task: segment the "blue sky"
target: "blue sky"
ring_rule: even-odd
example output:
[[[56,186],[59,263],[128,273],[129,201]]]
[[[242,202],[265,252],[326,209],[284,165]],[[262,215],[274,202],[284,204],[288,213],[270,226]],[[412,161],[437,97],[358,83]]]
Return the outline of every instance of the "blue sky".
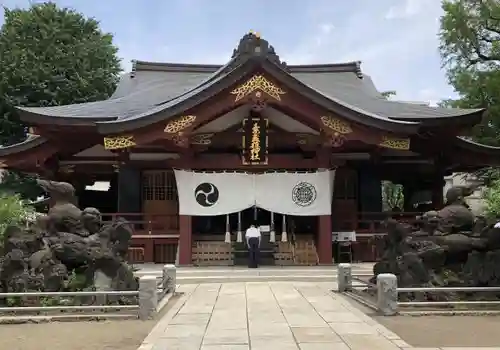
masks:
[[[362,71],[371,76],[380,91],[397,90],[399,100],[435,102],[447,98],[454,97],[453,89],[447,84],[444,71],[440,67],[437,33],[442,12],[439,0],[269,0],[108,0],[57,0],[59,5],[73,8],[100,21],[103,30],[113,33],[125,69],[129,71],[131,59],[165,62],[208,63],[226,63],[242,35],[251,30],[257,31],[274,46],[281,58],[290,64],[336,63],[357,60],[362,61]],[[9,7],[29,5],[30,0],[0,0],[0,4]]]

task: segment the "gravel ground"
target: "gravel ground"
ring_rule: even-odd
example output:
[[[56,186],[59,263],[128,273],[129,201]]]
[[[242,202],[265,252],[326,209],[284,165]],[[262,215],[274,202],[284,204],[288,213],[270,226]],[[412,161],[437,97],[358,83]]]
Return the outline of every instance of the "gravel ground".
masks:
[[[411,346],[420,348],[427,347],[431,348],[448,347],[498,347],[500,344],[500,315],[492,316],[397,316],[384,317],[377,315],[374,311],[350,299],[352,304],[369,316],[390,330],[395,333]]]
[[[415,347],[494,347],[500,345],[500,316],[421,316],[417,317],[407,316],[398,316],[390,317],[372,316],[377,321],[398,335],[406,342]]]
[[[180,294],[173,296],[157,316],[155,320],[146,321],[134,320],[118,320],[83,322],[60,322],[33,324],[20,324],[14,325],[4,324],[0,325],[0,349],[19,350],[130,350],[136,350],[156,324],[178,300]]]
[[[39,350],[43,349],[60,350],[136,350],[157,322],[155,321],[124,320],[120,321],[115,321],[87,322],[61,322],[34,324],[6,325],[0,325],[0,349],[19,350]]]

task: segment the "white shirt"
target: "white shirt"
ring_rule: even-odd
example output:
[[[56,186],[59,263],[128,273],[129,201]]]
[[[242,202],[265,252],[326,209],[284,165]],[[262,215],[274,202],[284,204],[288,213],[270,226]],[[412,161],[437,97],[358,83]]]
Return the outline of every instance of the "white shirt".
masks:
[[[251,227],[246,230],[245,238],[257,238],[261,237],[261,233],[259,228],[255,227]]]

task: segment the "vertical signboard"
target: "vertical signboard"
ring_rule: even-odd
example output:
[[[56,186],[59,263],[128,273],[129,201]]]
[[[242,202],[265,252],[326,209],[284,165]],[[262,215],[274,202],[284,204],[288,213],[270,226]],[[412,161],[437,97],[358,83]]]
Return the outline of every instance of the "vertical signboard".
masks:
[[[268,128],[269,124],[268,119],[257,117],[248,117],[243,120],[243,126],[242,147],[243,151],[242,158],[243,165],[268,165]]]

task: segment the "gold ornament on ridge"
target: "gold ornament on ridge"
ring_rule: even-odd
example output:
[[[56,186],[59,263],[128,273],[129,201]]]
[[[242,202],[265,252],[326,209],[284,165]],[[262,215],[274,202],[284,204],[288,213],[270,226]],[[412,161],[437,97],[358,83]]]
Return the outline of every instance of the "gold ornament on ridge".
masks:
[[[237,88],[232,91],[231,90],[231,94],[236,95],[235,102],[236,102],[249,95],[255,91],[259,92],[260,91],[265,93],[275,99],[281,102],[281,95],[287,94],[285,91],[278,87],[261,75],[255,75],[243,84]]]

